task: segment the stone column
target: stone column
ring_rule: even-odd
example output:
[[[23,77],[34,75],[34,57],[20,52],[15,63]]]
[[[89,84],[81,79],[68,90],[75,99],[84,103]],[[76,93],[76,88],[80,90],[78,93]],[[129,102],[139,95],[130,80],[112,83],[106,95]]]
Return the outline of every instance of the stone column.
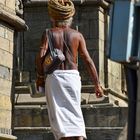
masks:
[[[27,27],[24,21],[16,15],[15,8],[15,0],[0,0],[0,139],[3,140],[14,140],[17,138],[16,137],[12,135],[12,117],[13,105],[12,100],[13,102],[12,95],[13,97],[12,92],[13,70],[14,48],[14,39],[15,41],[14,35],[15,31],[19,31],[27,29]]]
[[[140,67],[139,65],[138,76],[138,85],[137,98],[137,102],[136,115],[136,139],[139,140],[140,138]],[[140,66],[140,63],[139,64]]]

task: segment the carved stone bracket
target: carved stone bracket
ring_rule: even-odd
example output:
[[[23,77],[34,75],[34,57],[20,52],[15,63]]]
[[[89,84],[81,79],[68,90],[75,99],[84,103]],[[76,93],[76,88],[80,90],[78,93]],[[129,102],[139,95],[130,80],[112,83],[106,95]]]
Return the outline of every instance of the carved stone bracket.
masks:
[[[25,23],[25,21],[16,15],[16,14],[5,8],[4,9],[5,6],[1,4],[0,5],[0,20],[1,20],[7,23],[11,26],[16,30],[19,31],[23,31],[28,29],[28,27]]]
[[[16,5],[15,6],[17,15],[22,16],[23,14],[23,5],[22,0],[16,0]]]

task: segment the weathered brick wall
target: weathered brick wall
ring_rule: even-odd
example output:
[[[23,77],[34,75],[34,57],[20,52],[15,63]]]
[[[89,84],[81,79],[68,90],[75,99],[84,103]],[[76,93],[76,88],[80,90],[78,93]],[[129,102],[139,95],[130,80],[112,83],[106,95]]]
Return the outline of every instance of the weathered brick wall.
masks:
[[[109,76],[108,83],[109,87],[115,91],[119,93],[122,92],[123,88],[125,91],[125,85],[121,85],[124,84],[122,82],[124,81],[121,81],[126,79],[123,79],[124,75],[123,70],[124,72],[123,67],[122,65],[109,60],[108,61],[108,78]]]
[[[12,112],[11,95],[12,80],[13,58],[13,35],[14,31],[5,24],[1,22],[0,25],[0,133],[8,134],[11,135],[12,116]]]
[[[10,29],[6,26],[2,24],[0,24],[0,43],[1,41],[0,48],[0,128],[4,128],[9,129],[11,128],[11,113],[12,107],[10,97],[11,97],[11,93],[12,77],[13,59],[13,30]]]
[[[16,16],[15,7],[15,0],[0,0],[0,139],[5,140],[11,139],[12,140],[16,139],[16,137],[12,136],[12,99],[12,88],[13,68],[13,64],[14,40],[14,30],[16,30],[16,24],[19,28],[23,28],[19,26],[23,26],[20,24],[24,24],[25,23]]]

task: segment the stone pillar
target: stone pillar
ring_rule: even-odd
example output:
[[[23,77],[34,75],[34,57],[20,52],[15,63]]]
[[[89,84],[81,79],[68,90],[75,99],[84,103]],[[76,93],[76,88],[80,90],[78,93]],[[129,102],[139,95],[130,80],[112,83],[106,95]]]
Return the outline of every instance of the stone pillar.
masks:
[[[138,76],[138,85],[137,98],[137,102],[136,115],[136,139],[139,140],[140,138],[140,67],[139,65]],[[140,63],[139,64],[140,66]]]
[[[27,29],[27,27],[22,19],[17,16],[16,17],[15,6],[15,0],[0,0],[0,139],[3,140],[14,140],[17,138],[16,137],[12,135],[12,112],[13,107],[12,100],[13,102],[12,95],[13,97],[12,92],[13,70],[14,48],[14,39],[15,41],[14,35],[15,31],[19,31]]]

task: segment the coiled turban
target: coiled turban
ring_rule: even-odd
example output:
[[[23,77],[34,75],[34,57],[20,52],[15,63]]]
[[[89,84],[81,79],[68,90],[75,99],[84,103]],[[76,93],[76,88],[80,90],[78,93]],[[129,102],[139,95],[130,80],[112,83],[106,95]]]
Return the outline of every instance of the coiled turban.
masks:
[[[66,20],[71,17],[75,14],[75,10],[73,2],[70,0],[49,0],[48,3],[48,12],[51,17],[55,20]]]

